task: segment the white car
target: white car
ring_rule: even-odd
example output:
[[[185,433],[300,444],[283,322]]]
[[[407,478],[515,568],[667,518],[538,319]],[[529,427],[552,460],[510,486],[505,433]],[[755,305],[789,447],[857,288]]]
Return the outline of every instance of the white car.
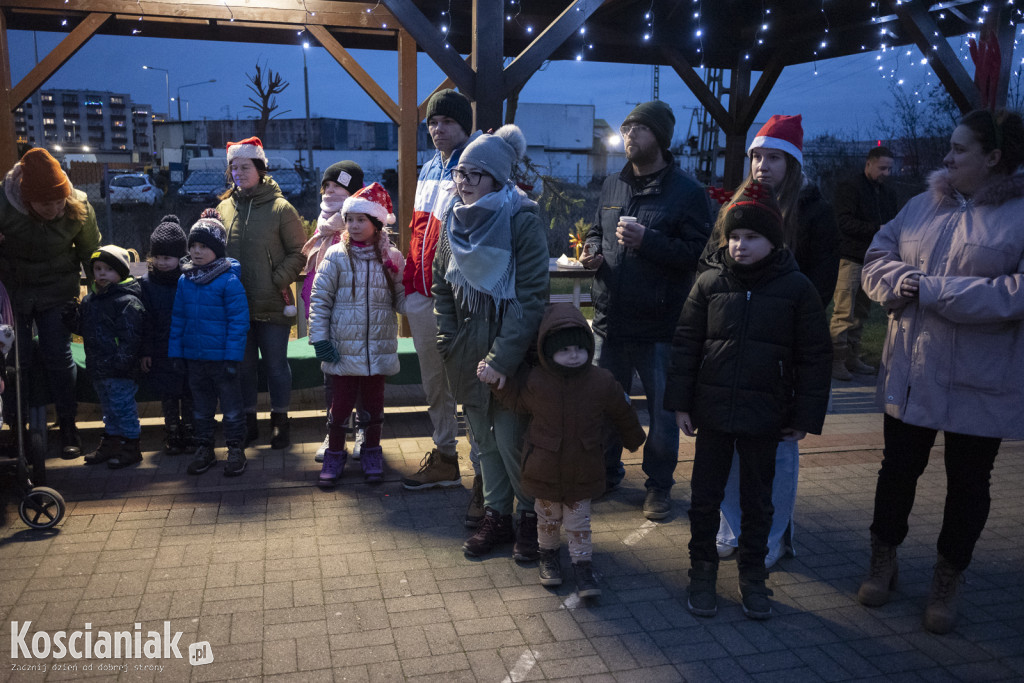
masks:
[[[144,204],[152,206],[162,203],[164,192],[156,186],[153,180],[149,175],[142,173],[116,175],[110,182],[109,189],[109,198],[112,206],[122,206]]]

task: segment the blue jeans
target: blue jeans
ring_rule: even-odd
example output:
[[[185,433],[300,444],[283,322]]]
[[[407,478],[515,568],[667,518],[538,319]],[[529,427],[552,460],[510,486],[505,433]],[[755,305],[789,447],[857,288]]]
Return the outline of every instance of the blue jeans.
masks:
[[[225,441],[229,444],[242,441],[245,437],[246,427],[241,385],[238,375],[228,376],[225,372],[225,361],[203,361],[189,359],[187,363],[187,370],[193,401],[195,438],[206,445],[212,445],[214,432],[218,398],[223,416],[223,426]]]
[[[44,382],[49,391],[49,397],[54,402],[58,418],[62,420],[74,420],[77,413],[77,404],[75,396],[77,369],[72,356],[70,344],[70,335],[61,320],[61,305],[46,310],[24,315],[17,314],[17,330],[21,365],[26,384],[22,386],[23,397],[35,394],[25,389]],[[34,321],[38,338],[38,354],[32,353],[32,325]]]
[[[518,415],[501,407],[495,399],[490,399],[487,406],[472,406],[464,403],[464,412],[471,431],[479,448],[479,458],[484,504],[502,514],[511,514],[514,496],[518,512],[534,510],[534,499],[523,492],[521,486],[521,461],[520,456],[528,419],[527,415]]]
[[[140,425],[137,406],[135,399],[137,391],[137,383],[131,379],[117,378],[95,379],[93,385],[99,399],[102,410],[105,433],[112,436],[119,436],[129,439],[138,439],[140,435]]]
[[[628,395],[635,371],[639,375],[646,398],[650,424],[647,440],[643,448],[643,470],[647,477],[645,487],[668,491],[674,483],[673,474],[678,462],[679,432],[674,413],[664,410],[663,405],[670,347],[670,343],[614,341],[595,335],[595,364],[610,371]],[[618,432],[609,429],[608,447],[605,452],[606,482],[613,486],[621,482],[625,472],[621,461],[622,445]]]
[[[287,356],[290,327],[286,325],[250,320],[244,358],[238,370],[242,378],[245,413],[255,413],[257,408],[258,394],[258,363],[261,356],[266,372],[272,412],[286,413],[289,407],[292,376]]]

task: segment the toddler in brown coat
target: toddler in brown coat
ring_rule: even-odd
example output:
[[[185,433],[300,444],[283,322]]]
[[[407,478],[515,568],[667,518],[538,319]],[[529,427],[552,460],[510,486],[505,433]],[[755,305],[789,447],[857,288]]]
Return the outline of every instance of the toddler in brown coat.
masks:
[[[535,497],[535,510],[538,517],[539,571],[541,585],[556,586],[562,583],[559,559],[560,527],[566,527],[569,553],[580,597],[598,596],[601,592],[593,575],[590,518],[591,499],[602,494],[605,488],[604,437],[609,424],[620,432],[624,446],[633,452],[644,443],[646,435],[622,388],[609,371],[590,364],[594,350],[594,335],[581,312],[569,303],[548,305],[539,329],[538,340],[539,367],[522,366],[507,382],[491,385],[492,392],[511,410],[532,415],[522,458],[522,486],[525,492]]]

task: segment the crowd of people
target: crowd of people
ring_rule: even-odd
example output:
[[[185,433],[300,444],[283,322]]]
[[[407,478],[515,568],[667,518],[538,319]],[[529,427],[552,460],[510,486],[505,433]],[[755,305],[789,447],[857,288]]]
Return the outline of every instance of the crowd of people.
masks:
[[[402,485],[411,490],[460,486],[458,406],[464,411],[474,477],[464,554],[479,558],[510,542],[516,561],[537,563],[541,585],[561,585],[560,533],[563,526],[579,596],[600,595],[590,531],[591,502],[621,485],[623,448],[643,449],[644,517],[658,521],[671,516],[680,431],[696,438],[688,515],[690,524],[688,609],[702,618],[716,615],[719,560],[736,552],[741,605],[750,619],[770,618],[769,569],[793,552],[800,440],[823,429],[832,381],[876,373],[862,358],[861,329],[874,301],[889,315],[877,387],[886,444],[875,493],[868,574],[856,598],[873,608],[887,603],[898,579],[897,549],[906,536],[917,483],[940,430],[945,433],[946,501],[924,627],[937,634],[954,628],[959,588],[988,515],[990,475],[1002,439],[1024,437],[1013,412],[1024,395],[1024,233],[1017,224],[1024,202],[1024,125],[1019,114],[981,110],[966,115],[950,136],[950,151],[924,191],[901,208],[885,182],[895,166],[892,152],[881,146],[868,153],[863,172],[839,185],[833,208],[804,174],[802,117],[772,115],[748,147],[749,173],[738,188],[709,192],[678,166],[670,151],[675,115],[662,101],[639,104],[620,125],[627,163],[605,180],[579,263],[594,273],[592,325],[570,304],[548,304],[549,254],[537,206],[515,183],[515,169],[527,146],[522,130],[510,124],[488,134],[474,130],[471,101],[457,91],[441,90],[426,103],[427,128],[437,151],[419,173],[405,256],[388,233],[396,218],[390,195],[349,160],[325,170],[315,233],[307,239],[299,216],[270,175],[260,139],[227,144],[229,190],[186,231],[175,216],[166,216],[152,232],[146,277],[134,278],[126,250],[102,242],[92,208],[45,149],[30,149],[6,176],[0,196],[0,278],[11,296],[23,344],[36,335],[40,352],[27,367],[44,378],[56,408],[63,458],[80,457],[70,333],[80,334],[105,425],[99,444],[83,461],[118,469],[142,462],[136,394],[140,377],[161,397],[168,455],[190,453],[189,474],[199,475],[217,465],[213,439],[218,403],[227,450],[224,476],[244,474],[247,448],[258,440],[256,365],[263,360],[270,394],[270,446],[290,446],[288,339],[297,315],[308,315],[309,339],[323,370],[327,419],[317,486],[335,487],[351,454],[371,484],[383,480],[384,380],[398,371],[398,314],[408,319],[422,374],[434,447]],[[645,433],[628,399],[635,378],[642,386],[649,422]],[[301,309],[294,306],[290,289],[305,269]],[[80,269],[85,268],[89,293],[78,302]]]

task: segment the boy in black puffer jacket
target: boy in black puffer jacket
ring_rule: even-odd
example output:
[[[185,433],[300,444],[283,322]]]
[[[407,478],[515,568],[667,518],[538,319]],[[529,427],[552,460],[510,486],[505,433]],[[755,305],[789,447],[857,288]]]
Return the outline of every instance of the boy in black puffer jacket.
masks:
[[[196,446],[193,435],[193,405],[183,359],[168,359],[168,344],[174,300],[181,274],[180,259],[186,255],[186,237],[177,216],[168,214],[151,234],[148,276],[140,281],[142,302],[146,310],[146,321],[143,332],[140,365],[149,389],[160,398],[165,427],[165,455],[194,453]]]
[[[718,559],[716,545],[719,511],[735,448],[739,455],[742,516],[738,564],[743,609],[749,618],[768,619],[771,613],[764,561],[773,512],[771,497],[778,441],[797,441],[822,429],[828,400],[831,374],[831,344],[824,312],[814,285],[798,269],[791,253],[783,247],[782,219],[770,187],[753,183],[746,194],[725,207],[724,234],[728,242],[708,259],[713,267],[702,274],[688,296],[675,331],[664,408],[676,412],[678,426],[688,435],[697,437],[692,475],[689,610],[697,616],[712,616],[717,613],[716,586]]]
[[[142,458],[139,441],[140,426],[135,398],[137,390],[136,376],[145,310],[140,300],[141,287],[130,274],[128,253],[120,247],[109,245],[100,248],[91,255],[91,263],[94,279],[93,290],[82,300],[77,330],[83,338],[87,365],[103,411],[104,429],[99,448],[85,456],[85,464],[106,463],[112,470],[140,463]]]

